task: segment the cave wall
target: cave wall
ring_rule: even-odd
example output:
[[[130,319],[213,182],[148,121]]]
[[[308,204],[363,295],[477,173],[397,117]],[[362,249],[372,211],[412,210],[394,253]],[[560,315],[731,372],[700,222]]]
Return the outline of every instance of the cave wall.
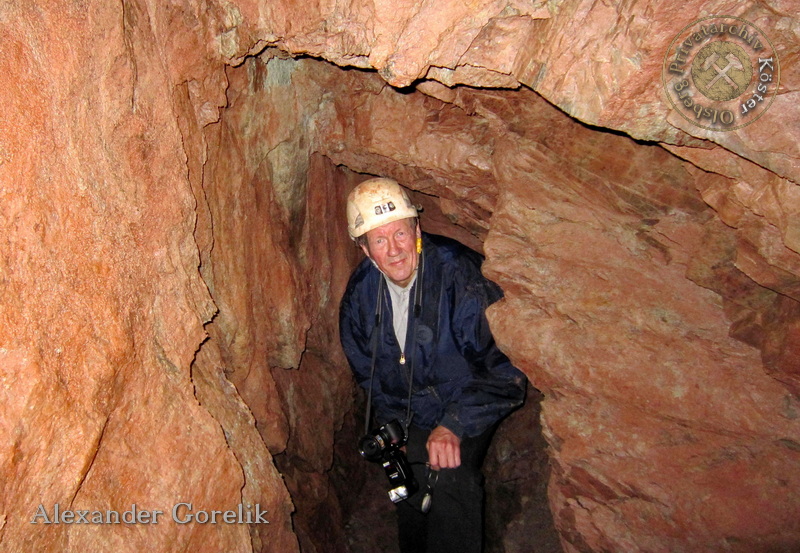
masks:
[[[202,147],[187,133],[217,118],[216,107],[225,103],[223,64],[204,55],[209,14],[189,5],[164,7],[135,2],[117,3],[15,2],[0,6],[2,86],[0,90],[0,181],[2,185],[2,254],[0,352],[3,387],[0,513],[0,547],[5,551],[176,551],[252,551],[248,524],[176,524],[169,514],[178,502],[192,503],[194,511],[235,509],[239,503],[257,500],[270,514],[271,540],[283,550],[297,549],[289,515],[290,500],[274,468],[260,493],[243,498],[248,462],[263,462],[266,450],[234,388],[210,373],[205,380],[190,369],[216,307],[199,272],[195,175],[202,167]],[[105,524],[31,524],[39,505],[45,507],[52,522],[55,504],[63,510],[107,511],[162,510],[158,523]],[[175,27],[183,29],[179,40],[172,40]],[[229,420],[214,415],[218,407]]]
[[[397,92],[372,78],[368,87],[357,72],[336,99],[326,156],[350,167],[376,167],[419,190],[451,200],[453,221],[470,221],[481,209],[493,212],[486,242],[487,273],[505,289],[506,301],[493,309],[491,318],[499,342],[544,394],[542,417],[553,468],[549,499],[566,549],[577,550],[793,550],[798,542],[798,401],[790,373],[776,376],[765,363],[769,351],[764,339],[743,340],[739,330],[754,319],[775,321],[777,307],[790,301],[776,291],[757,284],[739,269],[737,248],[749,246],[703,198],[709,189],[721,189],[728,179],[671,155],[665,148],[579,125],[530,91],[501,92],[461,89],[441,103],[420,93]],[[777,184],[763,168],[753,176]],[[479,221],[467,226],[481,236]]]
[[[384,81],[399,87],[411,86],[448,104],[440,106],[406,89],[398,93],[375,80],[349,86],[322,146],[325,155],[349,167],[392,175],[416,190],[441,197],[452,219],[474,230],[492,213],[486,247],[489,274],[505,288],[508,300],[492,313],[499,341],[545,395],[543,417],[554,468],[550,497],[563,545],[570,551],[601,550],[794,551],[799,541],[798,455],[797,302],[798,246],[794,229],[798,205],[797,25],[789,3],[756,4],[706,3],[700,5],[567,3],[532,7],[506,3],[485,3],[476,10],[444,4],[370,9],[359,5],[320,7],[321,26],[311,17],[294,26],[274,25],[272,43],[292,51],[317,54],[342,65],[373,66]],[[759,122],[731,133],[706,132],[683,121],[664,101],[659,69],[669,40],[695,18],[713,13],[732,13],[768,29],[782,61],[781,92]],[[476,92],[439,85],[509,86],[521,82],[584,123],[629,133],[639,143],[607,133],[581,134],[576,125],[560,128],[556,116],[538,110],[537,96],[526,93]]]
[[[507,293],[490,315],[499,343],[543,394],[542,421],[552,468],[548,499],[565,551],[795,551],[800,540],[799,304],[797,23],[790,2],[681,4],[568,2],[394,3],[153,2],[128,0],[118,5],[4,3],[1,7],[0,172],[2,203],[0,366],[3,381],[0,513],[0,544],[4,550],[298,551],[322,550],[311,529],[335,530],[329,552],[348,548],[341,526],[347,508],[337,497],[333,435],[358,430],[348,411],[355,402],[331,320],[350,265],[359,257],[336,223],[344,218],[339,199],[364,173],[391,175],[418,192],[431,229],[451,232],[488,255],[487,272]],[[666,44],[690,21],[710,12],[740,15],[768,28],[783,60],[781,93],[759,122],[734,133],[707,133],[686,123],[663,101],[659,72]],[[76,509],[163,509],[168,515],[157,525],[29,525],[38,505]],[[175,525],[167,512],[180,500],[208,510],[259,503],[269,511],[269,525]],[[309,54],[352,69],[291,57]]]
[[[211,339],[202,346],[217,349],[226,376],[250,407],[258,429],[295,501],[294,528],[303,551],[345,551],[343,514],[328,474],[333,464],[333,439],[353,401],[353,387],[346,360],[338,344],[338,303],[351,270],[361,255],[346,233],[329,231],[345,218],[344,204],[335,200],[345,196],[359,176],[339,170],[312,150],[312,135],[302,130],[313,126],[325,92],[307,76],[320,62],[291,60],[277,52],[267,52],[227,71],[229,85],[227,106],[217,125],[208,126],[209,160],[205,168],[203,189],[209,208],[214,243],[202,273],[221,312],[207,328]],[[266,528],[263,545],[271,547],[270,528]]]
[[[221,313],[206,327],[211,337],[200,350],[216,349],[225,373],[251,407],[258,426],[295,502],[294,527],[303,551],[394,551],[392,511],[385,495],[385,477],[379,466],[367,464],[356,454],[355,446],[363,430],[364,394],[357,395],[337,338],[338,303],[350,272],[363,255],[344,233],[344,198],[357,181],[367,178],[369,167],[389,173],[372,154],[364,154],[362,167],[354,159],[345,164],[335,153],[360,155],[356,137],[388,136],[414,118],[430,121],[437,133],[427,137],[429,153],[441,159],[441,149],[473,148],[460,130],[474,122],[460,110],[423,94],[399,95],[373,73],[358,71],[346,73],[326,63],[310,59],[292,60],[275,50],[269,50],[228,71],[228,104],[218,124],[208,127],[209,157],[204,173],[204,196],[209,206],[215,244],[202,271]],[[498,478],[490,478],[489,493],[508,517],[495,517],[489,525],[501,552],[505,528],[515,524],[529,530],[531,518],[537,518],[542,532],[528,532],[527,542],[534,542],[546,534],[551,542],[557,542],[547,507],[545,489],[547,469],[541,434],[527,435],[525,422],[519,422],[515,431],[502,432],[499,439],[514,444],[527,473],[501,466],[508,457],[507,447],[490,456],[497,467]],[[418,193],[414,198],[425,205],[425,229],[454,236],[481,250],[492,190],[480,190],[480,173],[470,181],[479,204],[461,216],[455,206],[467,207],[471,202],[446,202],[445,191],[431,187],[432,196]],[[437,126],[433,113],[443,109],[453,112],[453,124]],[[360,124],[383,128],[384,135],[362,126],[355,132],[344,131],[354,115]],[[538,404],[533,397],[522,421],[538,418]],[[398,135],[389,147],[406,151],[408,135]],[[422,178],[436,164],[432,160],[426,168],[411,169]],[[523,509],[522,501],[535,501],[536,509]],[[363,174],[347,170],[347,165],[363,170]],[[519,544],[519,534],[510,544]]]

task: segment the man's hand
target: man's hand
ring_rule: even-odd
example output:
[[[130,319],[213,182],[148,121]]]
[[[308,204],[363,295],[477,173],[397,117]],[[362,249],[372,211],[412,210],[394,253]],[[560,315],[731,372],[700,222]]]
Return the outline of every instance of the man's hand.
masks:
[[[460,446],[460,439],[452,432],[444,426],[437,426],[430,434],[426,445],[428,452],[430,465],[433,470],[439,470],[442,468],[456,468],[461,465]]]

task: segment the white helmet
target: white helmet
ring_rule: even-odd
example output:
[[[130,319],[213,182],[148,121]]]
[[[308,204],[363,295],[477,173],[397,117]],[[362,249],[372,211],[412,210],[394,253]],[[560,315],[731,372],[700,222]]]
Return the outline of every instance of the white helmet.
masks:
[[[418,216],[417,210],[410,200],[406,192],[395,180],[387,178],[374,178],[364,181],[352,190],[347,199],[347,209],[348,231],[352,239],[356,239],[372,229],[397,220]]]

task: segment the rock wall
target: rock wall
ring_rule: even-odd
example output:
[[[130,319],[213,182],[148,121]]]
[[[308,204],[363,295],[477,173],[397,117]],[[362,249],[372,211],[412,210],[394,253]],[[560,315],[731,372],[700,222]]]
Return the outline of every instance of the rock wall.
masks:
[[[446,103],[380,86],[376,79],[372,87],[352,83],[338,100],[329,144],[341,136],[347,145],[325,151],[333,159],[352,167],[373,167],[444,199],[456,189],[453,220],[470,220],[480,208],[493,212],[486,245],[488,274],[505,288],[506,300],[491,311],[498,341],[544,394],[543,423],[554,470],[549,497],[566,550],[716,551],[791,550],[797,546],[798,483],[792,475],[797,474],[798,400],[791,382],[771,376],[765,364],[769,350],[759,353],[756,322],[766,320],[792,301],[756,283],[737,267],[737,247],[748,246],[704,200],[705,191],[723,186],[725,176],[703,171],[660,148],[581,126],[530,92],[457,91]],[[482,164],[457,163],[468,171],[452,171],[453,151]],[[750,341],[742,341],[742,327],[751,329]],[[392,141],[381,140],[392,129]]]
[[[0,6],[0,71],[0,227],[0,314],[1,442],[0,541],[3,550],[349,551],[347,483],[364,480],[344,466],[344,444],[359,430],[353,391],[336,338],[335,307],[357,253],[341,231],[345,192],[366,174],[391,175],[418,192],[429,229],[454,235],[487,254],[487,273],[505,288],[507,298],[490,312],[497,340],[543,394],[541,420],[551,466],[549,503],[564,551],[795,551],[800,543],[800,413],[798,253],[798,28],[791,2],[698,4],[562,2],[407,3],[173,2],[126,0],[120,4],[6,3]],[[782,60],[781,92],[761,120],[734,133],[710,133],[686,123],[664,100],[659,71],[670,40],[688,23],[707,13],[731,13],[767,28]],[[164,510],[159,524],[30,524],[39,507],[65,510]],[[271,524],[173,524],[169,511],[180,501],[208,511],[259,503]],[[498,550],[531,547],[526,519],[514,509]],[[500,437],[495,459],[517,464],[507,451],[514,439]],[[498,462],[493,470],[520,473]],[[311,55],[341,66],[300,58]]]
[[[345,233],[330,232],[336,221],[345,220],[344,205],[334,199],[344,197],[357,176],[344,173],[312,152],[310,134],[301,131],[312,126],[324,93],[307,75],[316,62],[297,62],[269,52],[228,70],[228,104],[218,124],[208,127],[209,160],[205,167],[203,188],[214,242],[202,273],[221,312],[208,327],[211,339],[202,346],[218,349],[224,373],[250,407],[258,429],[295,500],[294,528],[303,551],[343,551],[343,516],[327,474],[333,465],[333,436],[353,402],[352,380],[337,338],[338,301],[359,253]],[[262,545],[273,548],[272,528],[265,528]]]
[[[428,109],[442,109],[441,101],[416,93],[405,100],[372,73],[353,72],[346,75],[329,64],[312,60],[293,61],[271,49],[228,71],[228,104],[218,124],[208,130],[218,134],[205,169],[205,190],[215,242],[202,271],[218,304],[225,307],[207,328],[212,337],[202,348],[218,346],[226,374],[252,408],[258,426],[285,480],[295,503],[294,526],[303,551],[393,551],[392,509],[385,495],[385,478],[380,467],[362,462],[354,448],[363,430],[363,395],[354,395],[353,382],[337,340],[338,302],[352,267],[361,259],[360,250],[346,237],[342,199],[357,181],[367,177],[342,168],[341,155],[363,156],[364,167],[350,159],[350,167],[390,171],[355,141],[374,133],[365,127],[354,133],[345,129],[354,113],[367,125],[384,125],[387,133],[402,124],[388,125],[381,117],[411,118],[409,111],[425,120]],[[495,518],[489,526],[499,537],[513,521],[527,529],[534,511],[525,516],[520,502],[534,498],[545,513],[546,458],[541,444],[527,434],[525,422],[504,438],[519,451],[534,451],[519,460],[528,464],[525,477],[507,467],[499,468],[509,446],[493,455],[499,475],[488,488],[512,519]],[[442,198],[416,195],[425,206],[425,228],[458,237],[480,249],[484,219],[471,213],[459,217]],[[543,531],[529,533],[531,541],[548,532],[553,542],[552,522],[549,516],[539,521]],[[491,192],[475,187],[476,200],[488,206]],[[444,134],[426,138],[449,149],[452,139]],[[533,399],[524,421],[538,418],[538,405]],[[398,135],[396,143],[382,145],[396,151],[409,136]],[[300,127],[312,130],[307,137],[292,131]],[[454,123],[468,127],[469,119],[454,119]],[[430,189],[444,198],[445,190]],[[294,352],[282,357],[275,352]]]
[[[211,391],[190,367],[205,333],[203,326],[217,310],[197,269],[201,259],[193,232],[198,220],[189,169],[199,165],[183,132],[200,124],[194,108],[201,99],[224,102],[222,63],[212,64],[201,52],[190,61],[180,56],[205,39],[201,14],[132,2],[91,4],[5,3],[0,9],[3,48],[0,57],[3,76],[0,145],[2,252],[0,351],[2,377],[0,539],[3,551],[176,551],[251,551],[249,524],[177,524],[171,517],[173,506],[190,502],[193,512],[236,509],[238,504],[258,501],[269,513],[274,541],[293,549],[286,491],[273,476],[268,490],[243,498],[244,460],[263,459],[264,443],[234,444],[210,403],[216,403],[233,417],[245,408],[232,387],[215,381]],[[88,511],[89,522],[51,524],[56,504],[63,511]],[[182,24],[194,23],[198,36],[188,32],[178,41],[168,41],[177,15]],[[124,518],[135,506],[140,511],[163,511],[157,518]],[[246,420],[240,422],[237,438],[256,432]],[[204,80],[218,96],[204,96],[195,79]],[[201,91],[194,101],[180,96],[189,90]],[[48,516],[34,518],[42,507]]]
[[[445,105],[404,90],[401,94],[374,80],[349,86],[321,148],[328,157],[351,168],[394,176],[413,188],[442,198],[443,211],[479,236],[492,212],[487,244],[489,274],[504,286],[508,300],[492,312],[499,341],[544,393],[543,415],[554,471],[549,497],[566,550],[793,551],[800,542],[798,469],[797,297],[798,254],[792,214],[797,213],[797,26],[788,4],[734,6],[730,4],[617,6],[572,2],[535,10],[506,3],[467,13],[447,3],[419,8],[323,8],[319,19],[340,24],[318,26],[312,18],[292,27],[272,26],[271,40],[289,50],[313,53],[340,63],[374,67],[390,85],[415,87]],[[670,40],[691,21],[708,13],[731,13],[768,28],[782,60],[782,86],[770,110],[756,123],[731,133],[709,133],[684,122],[663,99],[659,69]],[[511,86],[516,79],[573,116],[589,124],[624,131],[643,143],[581,126],[543,107],[539,96],[521,91],[474,92],[437,85]]]

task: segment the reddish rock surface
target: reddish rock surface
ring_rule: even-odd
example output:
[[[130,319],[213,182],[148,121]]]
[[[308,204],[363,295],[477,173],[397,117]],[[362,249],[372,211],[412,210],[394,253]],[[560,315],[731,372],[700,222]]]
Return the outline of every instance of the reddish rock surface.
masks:
[[[501,344],[511,347],[512,357],[520,366],[530,367],[532,382],[544,392],[543,417],[546,438],[553,448],[551,494],[556,520],[569,550],[584,550],[711,551],[723,548],[736,551],[791,550],[800,540],[797,524],[798,495],[797,398],[764,371],[757,351],[729,336],[730,324],[721,307],[720,297],[684,278],[688,267],[715,227],[691,211],[674,209],[647,219],[616,213],[561,189],[549,192],[536,185],[542,166],[511,151],[504,172],[515,181],[529,184],[504,193],[486,246],[494,278],[508,290],[506,304],[493,311]],[[520,248],[531,250],[532,258],[520,258]]]
[[[194,511],[226,510],[258,503],[269,512],[269,542],[280,551],[298,550],[289,515],[292,504],[241,399],[207,355],[192,372],[192,362],[206,335],[203,326],[218,311],[198,270],[200,258],[194,232],[198,219],[190,172],[202,167],[200,135],[184,136],[213,119],[215,102],[225,102],[223,64],[208,62],[196,42],[204,43],[206,20],[191,10],[161,10],[133,2],[90,5],[7,3],[0,10],[2,29],[0,108],[0,181],[2,185],[0,267],[0,356],[2,448],[0,452],[0,548],[4,551],[251,551],[260,531],[256,524],[175,524],[170,512],[179,502],[191,503]],[[30,524],[40,504],[52,515],[55,503],[63,509],[122,513],[133,508],[164,511],[157,523],[104,524]],[[167,36],[177,24],[193,26],[200,36],[188,32],[173,42]],[[204,85],[215,94],[205,96]]]
[[[798,32],[794,3],[734,4],[717,0],[700,4],[562,2],[406,3],[175,2],[167,6],[129,0],[112,6],[13,3],[0,6],[0,131],[0,378],[3,384],[0,405],[0,549],[7,551],[359,551],[356,532],[375,530],[364,522],[379,501],[354,502],[352,492],[380,485],[352,454],[360,407],[336,337],[336,306],[350,269],[361,255],[343,233],[343,197],[364,175],[391,175],[416,191],[429,230],[453,235],[487,254],[486,271],[507,293],[490,314],[498,341],[542,393],[541,422],[550,467],[549,506],[564,551],[796,551],[800,545],[800,208]],[[671,111],[660,82],[661,63],[671,40],[685,25],[707,13],[729,13],[757,23],[776,45],[781,61],[781,90],[761,120],[733,133],[704,132]],[[490,517],[493,550],[556,550],[551,533],[529,517],[540,510],[544,445],[509,421],[488,464],[499,516]],[[78,510],[161,509],[167,514],[158,525],[30,525],[38,505]],[[173,524],[168,513],[180,501],[208,510],[258,503],[268,510],[269,525]],[[521,481],[527,459],[537,476]],[[346,68],[290,55],[319,57]]]
[[[779,283],[790,293],[793,273],[776,271],[738,230],[722,224],[707,197],[730,181],[725,171],[706,172],[667,153],[664,149],[582,127],[551,108],[534,94],[459,91],[449,96],[450,106],[403,94],[411,114],[398,113],[398,93],[385,88],[350,85],[337,104],[334,137],[344,136],[348,147],[325,152],[334,160],[356,167],[377,167],[419,189],[446,197],[450,189],[467,190],[455,220],[470,221],[479,206],[494,212],[486,246],[489,275],[503,286],[508,299],[492,311],[497,339],[544,393],[543,418],[553,469],[549,496],[565,550],[713,551],[792,550],[800,541],[796,520],[800,507],[798,472],[798,401],[793,384],[796,300],[777,294]],[[486,156],[483,171],[449,173],[446,154],[462,143]],[[375,139],[385,125],[385,115],[417,123],[403,126],[411,134],[388,142]],[[435,123],[447,111],[451,120],[471,120],[460,132],[446,136]],[[793,261],[776,236],[758,243],[766,252]],[[412,173],[402,160],[420,144],[437,143],[414,160]],[[751,276],[739,253],[744,247],[764,274]],[[766,171],[741,160],[729,168],[767,177]],[[744,227],[759,236],[768,225]],[[780,209],[759,195],[751,200]],[[466,223],[481,237],[480,224]]]

